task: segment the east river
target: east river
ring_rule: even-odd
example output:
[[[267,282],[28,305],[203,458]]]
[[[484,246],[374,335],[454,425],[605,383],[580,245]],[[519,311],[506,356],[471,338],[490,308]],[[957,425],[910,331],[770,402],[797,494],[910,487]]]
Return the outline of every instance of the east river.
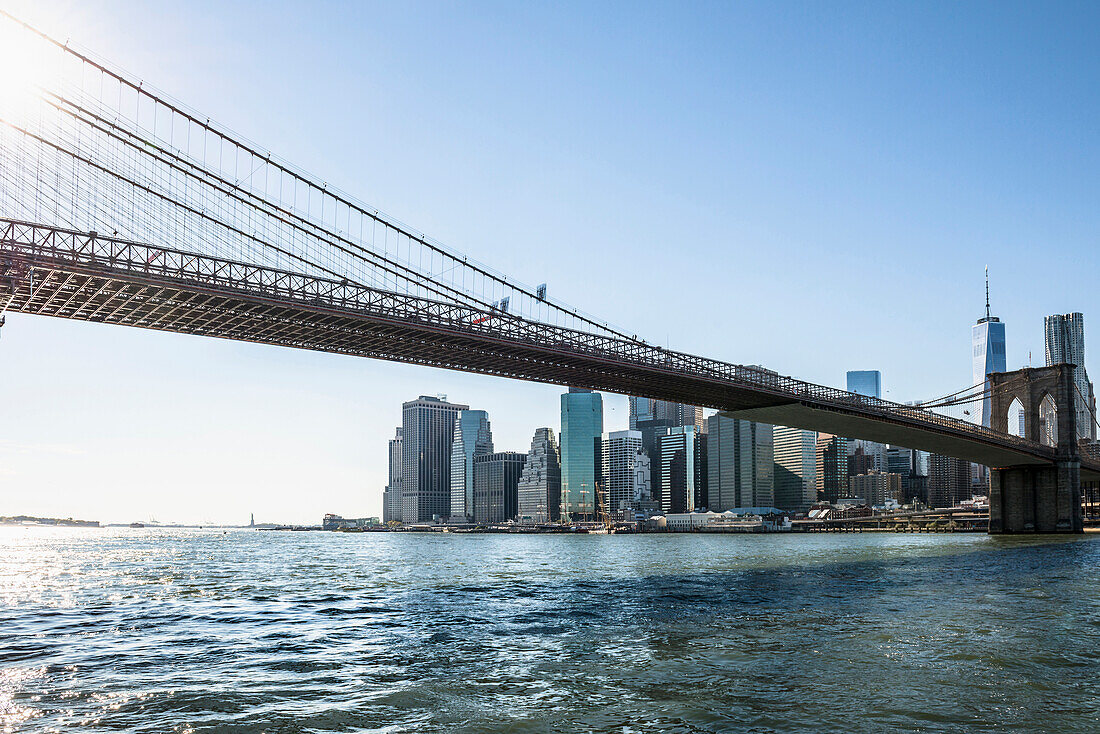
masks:
[[[1100,731],[1100,538],[994,538],[979,534],[533,536],[47,528],[0,527],[0,732],[220,732],[681,731],[695,732]]]

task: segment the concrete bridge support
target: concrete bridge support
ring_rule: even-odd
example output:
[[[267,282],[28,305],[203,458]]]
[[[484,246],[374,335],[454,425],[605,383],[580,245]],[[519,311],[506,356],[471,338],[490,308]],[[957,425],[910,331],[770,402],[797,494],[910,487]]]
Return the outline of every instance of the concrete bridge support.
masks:
[[[1024,411],[1025,438],[1047,443],[1054,433],[1056,458],[1052,464],[1015,466],[995,468],[991,471],[989,532],[993,534],[1010,533],[1083,533],[1081,504],[1080,458],[1076,435],[1073,374],[1074,364],[1060,364],[1041,368],[1027,368],[1013,372],[989,374],[992,391],[991,410],[991,428],[1007,432],[1010,406],[1018,399]],[[1055,403],[1056,419],[1041,415],[1041,407],[1048,396]]]
[[[1022,466],[993,469],[991,473],[989,532],[993,534],[1014,533],[1083,533],[1083,519],[1081,511],[1080,470],[1079,462],[1060,462],[1051,466]]]

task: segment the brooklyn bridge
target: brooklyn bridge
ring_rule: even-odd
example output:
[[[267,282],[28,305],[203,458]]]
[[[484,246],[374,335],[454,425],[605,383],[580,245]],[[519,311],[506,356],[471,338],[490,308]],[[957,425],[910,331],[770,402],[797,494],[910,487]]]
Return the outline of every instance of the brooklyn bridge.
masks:
[[[740,418],[864,439],[944,454],[991,467],[990,533],[1081,532],[1081,482],[1100,479],[1100,451],[1078,442],[1072,364],[992,374],[984,383],[923,404],[904,405],[795,379],[758,366],[737,365],[656,346],[553,298],[544,286],[529,286],[475,261],[360,202],[108,64],[17,23],[26,78],[0,93],[0,311],[47,316],[300,348],[676,401],[716,409]],[[991,428],[948,416],[941,408],[990,398]],[[1008,433],[1009,408],[1017,400],[1024,413],[1023,436]],[[1053,402],[1054,418],[1039,411]]]

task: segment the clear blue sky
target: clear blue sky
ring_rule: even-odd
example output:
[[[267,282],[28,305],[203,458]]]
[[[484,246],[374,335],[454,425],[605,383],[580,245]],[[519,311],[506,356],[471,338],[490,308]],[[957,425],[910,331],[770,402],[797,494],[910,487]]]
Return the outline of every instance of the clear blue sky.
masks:
[[[587,3],[261,3],[20,0],[11,11],[92,51],[385,212],[527,283],[548,282],[557,296],[658,343],[735,362],[761,364],[804,379],[841,386],[847,369],[881,369],[889,399],[920,399],[959,389],[970,382],[970,327],[983,312],[983,266],[990,264],[994,313],[1007,322],[1009,368],[1042,361],[1042,315],[1079,310],[1085,312],[1092,373],[1099,379],[1100,314],[1092,309],[1098,271],[1100,168],[1100,7],[1094,4],[930,3],[591,4]],[[323,513],[380,514],[386,446],[405,399],[436,392],[489,411],[498,450],[525,450],[537,425],[558,426],[558,389],[394,364],[113,327],[12,316],[0,342],[0,384],[5,385],[0,437],[0,511],[85,516],[103,520],[248,521],[317,522]],[[607,426],[626,427],[626,399],[610,397]]]

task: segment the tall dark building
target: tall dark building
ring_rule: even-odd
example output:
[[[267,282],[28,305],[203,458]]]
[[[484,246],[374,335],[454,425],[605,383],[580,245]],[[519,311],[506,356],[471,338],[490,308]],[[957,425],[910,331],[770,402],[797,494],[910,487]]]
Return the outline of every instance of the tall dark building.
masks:
[[[705,439],[696,426],[680,426],[666,429],[667,433],[659,438],[659,451],[662,483],[661,508],[667,513],[689,512],[701,506],[696,503],[706,501],[706,484],[707,480]]]
[[[859,475],[865,475],[877,469],[876,457],[872,454],[866,452],[864,445],[857,445],[853,454],[848,457],[848,476],[851,477]]]
[[[927,453],[901,447],[890,446],[887,451],[887,458],[888,472],[900,474],[904,499],[906,503],[914,501],[927,502]]]
[[[970,462],[952,457],[932,453],[929,458],[928,493],[928,506],[935,508],[956,507],[961,501],[970,499],[972,495]]]
[[[770,507],[774,505],[775,473],[773,429],[772,425],[737,419],[720,413],[708,417],[707,445],[708,449],[707,470],[709,477],[707,506],[711,511],[722,512],[741,507]]]
[[[444,399],[426,396],[403,404],[402,450],[403,458],[403,504],[402,521],[406,523],[423,523],[450,516],[451,459],[455,420],[459,412],[470,406],[449,403]]]
[[[496,523],[516,519],[518,508],[518,486],[528,454],[513,452],[499,452],[474,457],[474,521],[478,523]]]
[[[818,500],[834,504],[840,497],[848,496],[848,439],[831,434],[818,433],[816,445],[816,476]]]

